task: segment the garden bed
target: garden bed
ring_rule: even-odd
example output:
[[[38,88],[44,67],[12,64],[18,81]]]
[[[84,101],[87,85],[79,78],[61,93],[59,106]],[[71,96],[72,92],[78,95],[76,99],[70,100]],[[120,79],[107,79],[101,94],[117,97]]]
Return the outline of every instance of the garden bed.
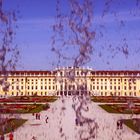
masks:
[[[4,98],[0,99],[0,100],[1,103],[6,102],[4,103],[11,102],[53,102],[57,100],[59,98],[55,96],[12,96],[14,97]]]
[[[127,103],[128,101],[132,101],[134,103],[140,103],[140,98],[136,97],[131,97],[117,96],[93,96],[92,95],[91,100],[95,102],[110,103]]]
[[[4,114],[7,113],[13,113],[11,114],[16,113],[37,113],[43,110],[45,110],[49,108],[49,105],[47,104],[1,104],[0,107],[0,112]]]

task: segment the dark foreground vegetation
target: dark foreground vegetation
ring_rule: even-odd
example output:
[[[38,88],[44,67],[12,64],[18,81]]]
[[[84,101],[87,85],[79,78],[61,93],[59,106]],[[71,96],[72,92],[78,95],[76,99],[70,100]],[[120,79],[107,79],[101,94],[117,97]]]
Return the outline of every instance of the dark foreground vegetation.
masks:
[[[123,120],[124,124],[126,125],[134,131],[139,134],[140,134],[140,119],[136,118],[132,118],[134,119],[129,119]]]
[[[14,130],[16,129],[25,123],[27,120],[23,119],[17,119],[13,118],[15,119],[12,118],[10,119],[1,119],[0,122],[0,135],[8,133],[12,131],[16,131]]]

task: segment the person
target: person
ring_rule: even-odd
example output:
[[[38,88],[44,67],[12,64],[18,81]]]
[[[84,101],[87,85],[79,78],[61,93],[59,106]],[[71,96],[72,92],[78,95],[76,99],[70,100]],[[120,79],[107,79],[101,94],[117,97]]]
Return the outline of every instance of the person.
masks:
[[[81,120],[80,122],[80,126],[83,126],[83,122]]]
[[[117,123],[117,129],[123,129],[123,120],[118,120]]]
[[[38,113],[38,118],[40,121],[40,113]]]
[[[124,121],[120,120],[120,129],[123,129],[123,122]]]
[[[2,134],[0,138],[0,140],[4,140],[5,138],[4,139],[4,134]]]
[[[76,117],[75,122],[78,127],[78,119]]]
[[[117,124],[117,129],[121,128],[120,127],[120,121],[118,119]]]
[[[36,137],[34,135],[31,140],[36,140]]]
[[[46,123],[48,123],[48,116],[46,119]]]
[[[13,140],[14,137],[12,131],[9,135],[9,140]]]
[[[36,121],[38,118],[38,113],[36,113]]]

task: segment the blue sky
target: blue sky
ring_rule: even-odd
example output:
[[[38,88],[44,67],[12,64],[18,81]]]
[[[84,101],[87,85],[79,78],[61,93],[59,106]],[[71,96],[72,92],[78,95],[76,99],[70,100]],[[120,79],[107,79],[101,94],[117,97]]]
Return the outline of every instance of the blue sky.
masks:
[[[96,36],[94,41],[93,39],[93,45],[94,51],[90,61],[87,65],[94,69],[101,70],[122,70],[127,69],[136,70],[140,70],[139,64],[140,64],[140,11],[140,2],[136,7],[136,0],[116,0],[111,3],[109,11],[102,18],[103,9],[105,9],[105,0],[94,0],[94,14],[93,27],[96,32]],[[4,0],[4,8],[7,10],[15,9],[20,11],[17,23],[18,27],[16,36],[15,41],[19,47],[20,53],[20,58],[19,63],[17,69],[22,70],[45,70],[54,68],[58,58],[51,50],[51,43],[52,29],[51,27],[55,20],[54,19],[56,13],[55,8],[56,4],[56,0]],[[127,58],[122,52],[117,50],[117,47],[125,46],[128,45],[129,54]],[[63,12],[67,14],[69,7],[67,0],[63,0],[61,7]],[[72,65],[72,62],[64,60],[61,65],[67,66]],[[72,54],[75,50],[70,49],[68,53]]]

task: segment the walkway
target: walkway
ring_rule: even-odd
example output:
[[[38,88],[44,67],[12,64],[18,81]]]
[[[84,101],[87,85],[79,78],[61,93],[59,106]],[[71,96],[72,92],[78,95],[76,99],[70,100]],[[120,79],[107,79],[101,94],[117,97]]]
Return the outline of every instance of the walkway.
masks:
[[[27,118],[28,120],[24,125],[17,129],[14,133],[14,140],[32,140],[33,135],[37,140],[78,140],[79,138],[79,131],[84,128],[75,125],[75,113],[73,109],[72,108],[72,99],[70,98],[66,98],[62,104],[62,99],[60,99],[53,103],[51,103],[50,108],[49,110],[43,111],[41,113],[41,119],[36,121],[35,116],[29,115],[31,114],[22,115],[23,118]],[[86,112],[86,116],[93,119],[98,123],[99,127],[97,131],[97,137],[94,139],[99,140],[140,140],[140,139],[138,139],[139,135],[135,133],[130,129],[128,127],[124,126],[123,130],[117,130],[116,127],[116,121],[121,118],[127,118],[131,115],[122,115],[110,114],[100,108],[97,104],[92,102],[89,106],[89,112]],[[48,122],[46,125],[45,119],[47,115],[49,117]],[[8,140],[8,138],[5,139]]]

